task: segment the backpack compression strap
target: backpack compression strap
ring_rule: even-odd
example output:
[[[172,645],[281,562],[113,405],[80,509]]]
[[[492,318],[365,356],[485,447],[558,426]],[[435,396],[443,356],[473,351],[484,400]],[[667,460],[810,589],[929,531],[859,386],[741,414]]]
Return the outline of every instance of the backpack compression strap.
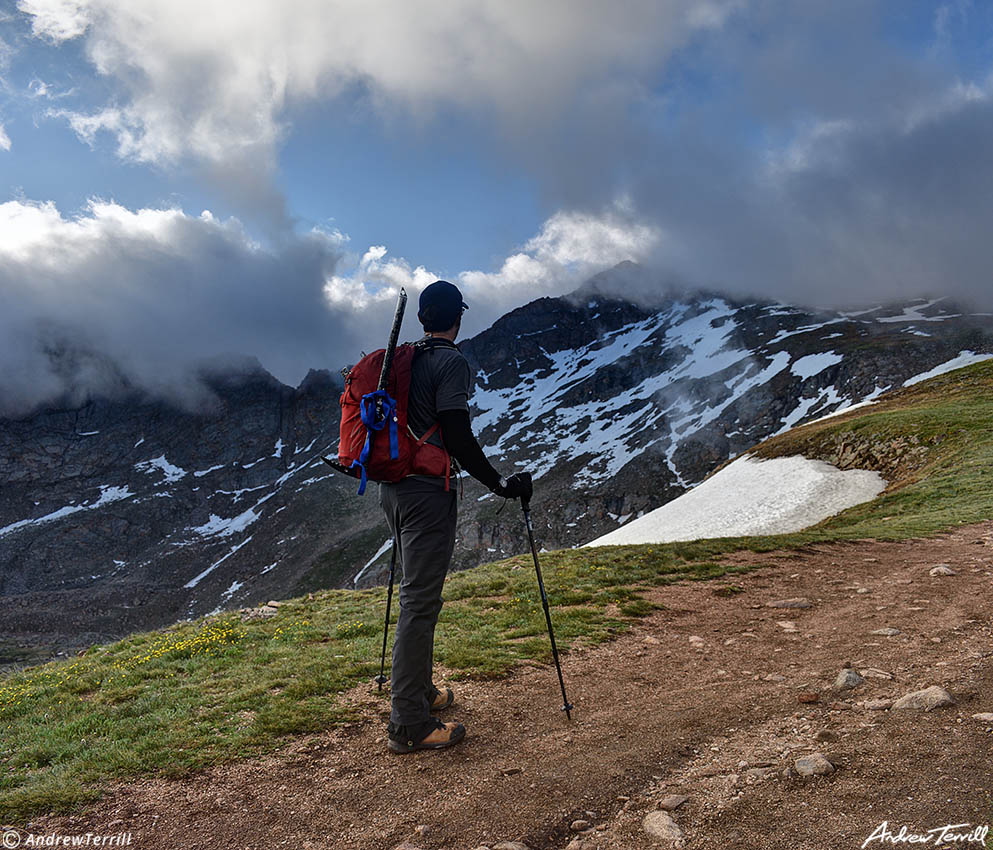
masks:
[[[360,414],[362,423],[366,426],[367,434],[365,443],[358,459],[352,462],[351,468],[359,467],[360,479],[358,495],[364,495],[367,483],[367,471],[366,467],[371,452],[373,435],[385,427],[389,422],[390,456],[393,461],[399,457],[399,442],[397,424],[397,402],[389,396],[385,390],[377,390],[373,392],[363,395],[360,404]],[[381,408],[384,414],[382,420],[376,417],[377,400],[381,401]]]

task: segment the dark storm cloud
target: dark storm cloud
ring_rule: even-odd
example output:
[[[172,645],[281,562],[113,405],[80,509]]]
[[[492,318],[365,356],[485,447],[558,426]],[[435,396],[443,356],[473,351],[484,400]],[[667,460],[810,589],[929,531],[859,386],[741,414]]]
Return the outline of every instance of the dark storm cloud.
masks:
[[[368,322],[388,323],[388,301],[347,302],[333,308],[325,299],[324,286],[340,258],[339,238],[316,232],[288,239],[266,250],[251,241],[236,222],[220,222],[208,216],[194,218],[175,210],[129,211],[113,204],[94,204],[86,214],[74,219],[64,219],[53,206],[11,202],[0,206],[3,239],[0,250],[0,415],[14,416],[26,413],[39,404],[66,400],[77,403],[92,395],[112,395],[127,386],[192,407],[209,402],[209,394],[196,377],[202,364],[254,355],[277,377],[294,384],[309,367],[337,369],[355,355],[364,337],[355,319],[360,312]]]
[[[673,282],[824,305],[914,297],[929,293],[958,296],[993,307],[989,230],[993,220],[993,63],[968,48],[993,37],[993,10],[957,3],[953,10],[901,3],[843,1],[827,3],[752,2],[743,5],[718,28],[707,30],[672,58],[651,89],[617,85],[609,98],[578,92],[557,127],[536,127],[528,141],[517,140],[513,154],[540,179],[548,202],[595,210],[621,191],[631,198],[636,216],[662,233],[646,288]]]

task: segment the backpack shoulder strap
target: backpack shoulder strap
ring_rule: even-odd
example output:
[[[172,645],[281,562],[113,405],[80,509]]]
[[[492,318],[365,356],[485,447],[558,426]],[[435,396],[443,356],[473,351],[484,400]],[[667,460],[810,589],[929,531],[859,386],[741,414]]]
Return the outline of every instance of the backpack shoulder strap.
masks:
[[[444,338],[432,337],[424,337],[411,344],[417,352],[432,352],[438,348],[450,349],[460,351],[457,345],[453,342]]]

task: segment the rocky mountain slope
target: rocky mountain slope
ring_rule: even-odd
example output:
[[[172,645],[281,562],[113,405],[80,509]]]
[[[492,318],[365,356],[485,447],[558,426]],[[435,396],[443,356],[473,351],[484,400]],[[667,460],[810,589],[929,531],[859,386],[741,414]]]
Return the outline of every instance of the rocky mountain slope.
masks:
[[[6,610],[0,632],[0,662],[32,657],[30,647],[72,647],[220,609],[297,594],[310,589],[381,581],[388,558],[387,536],[373,489],[359,500],[350,481],[334,476],[319,458],[337,444],[338,384],[329,372],[313,372],[298,389],[286,388],[258,367],[210,379],[218,402],[208,411],[192,414],[138,398],[101,401],[0,422],[0,590]],[[677,496],[729,458],[776,433],[845,406],[868,400],[931,370],[993,352],[993,316],[968,313],[942,299],[852,313],[811,312],[786,305],[736,300],[716,293],[672,293],[649,304],[628,301],[623,286],[634,270],[625,265],[596,278],[568,297],[539,299],[510,313],[461,346],[477,374],[473,408],[477,432],[500,470],[529,469],[538,477],[535,513],[540,544],[550,548],[580,545]],[[461,503],[457,566],[466,566],[523,550],[520,516],[469,480]]]

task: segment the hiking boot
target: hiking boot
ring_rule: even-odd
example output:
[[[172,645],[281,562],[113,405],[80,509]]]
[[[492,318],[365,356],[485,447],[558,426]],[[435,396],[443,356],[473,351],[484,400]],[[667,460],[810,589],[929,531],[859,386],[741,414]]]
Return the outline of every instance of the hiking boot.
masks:
[[[389,723],[389,731],[388,746],[391,751],[397,753],[408,753],[424,749],[442,749],[455,745],[465,737],[466,730],[462,724],[457,722],[444,723],[433,717],[425,723],[415,726],[399,726]]]
[[[438,712],[448,708],[454,703],[454,694],[452,688],[447,688],[442,691],[435,689],[435,694],[430,709],[432,713]]]

